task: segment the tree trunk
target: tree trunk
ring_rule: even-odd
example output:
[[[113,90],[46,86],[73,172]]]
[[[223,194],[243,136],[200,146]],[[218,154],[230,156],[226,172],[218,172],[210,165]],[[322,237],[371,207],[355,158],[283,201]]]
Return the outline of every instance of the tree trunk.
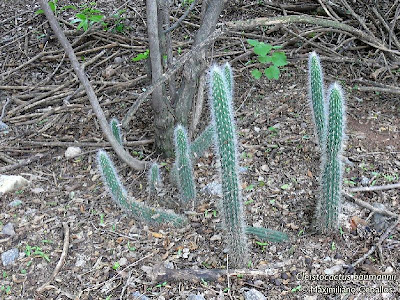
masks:
[[[163,96],[163,87],[159,86],[153,91],[151,104],[154,114],[155,140],[155,146],[157,151],[168,157],[173,155],[173,139],[174,119],[173,112],[168,102],[167,98]],[[153,0],[146,0],[146,4],[147,22],[149,43],[151,67],[152,81],[153,84],[160,78],[163,72],[162,70],[159,38],[158,25],[158,21],[157,2]]]

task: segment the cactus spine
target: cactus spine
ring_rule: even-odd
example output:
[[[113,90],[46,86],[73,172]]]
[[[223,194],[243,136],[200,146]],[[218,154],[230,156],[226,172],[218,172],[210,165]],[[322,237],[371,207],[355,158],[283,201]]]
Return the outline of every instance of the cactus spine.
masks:
[[[177,214],[163,210],[150,207],[142,203],[133,200],[129,200],[125,189],[119,179],[112,162],[105,151],[99,150],[97,154],[98,166],[104,182],[114,201],[123,209],[130,213],[135,219],[155,225],[160,225],[164,223],[170,223],[176,227],[180,227],[186,224],[187,222],[186,218]]]
[[[175,151],[176,161],[175,165],[178,175],[178,186],[181,194],[182,200],[186,203],[195,200],[196,195],[195,186],[193,175],[193,170],[189,152],[190,147],[188,141],[186,130],[179,124],[175,129],[174,135],[175,143]]]
[[[149,186],[149,190],[150,194],[152,194],[156,193],[157,189],[158,189],[162,186],[162,182],[160,173],[160,169],[157,163],[153,163],[149,170],[148,180]]]
[[[230,251],[230,261],[234,267],[242,267],[246,264],[247,254],[247,246],[244,223],[244,219],[241,195],[237,167],[237,152],[236,147],[237,143],[236,138],[234,121],[231,104],[229,86],[222,70],[218,66],[213,66],[210,72],[210,102],[213,125],[216,133],[215,136],[217,148],[217,153],[221,162],[222,196],[222,201],[221,210],[223,217],[223,225],[227,235],[227,240]]]
[[[122,144],[122,140],[121,131],[119,126],[119,122],[116,118],[112,118],[110,122],[111,131],[116,140],[118,141],[121,146]]]
[[[202,156],[209,147],[210,147],[214,140],[214,134],[215,132],[213,126],[209,125],[208,125],[200,135],[191,143],[190,148],[190,153],[191,159],[198,158]]]
[[[326,107],[324,93],[323,75],[319,57],[315,52],[312,52],[309,57],[309,92],[311,100],[311,106],[313,113],[313,118],[316,130],[318,142],[322,151],[324,132]]]
[[[321,167],[321,194],[320,201],[317,206],[317,218],[320,231],[325,232],[336,230],[338,227],[338,217],[341,201],[342,175],[342,167],[341,154],[344,146],[345,124],[345,110],[343,93],[339,84],[335,83],[330,87],[328,94],[329,102],[329,111],[325,123],[326,130],[324,140]]]

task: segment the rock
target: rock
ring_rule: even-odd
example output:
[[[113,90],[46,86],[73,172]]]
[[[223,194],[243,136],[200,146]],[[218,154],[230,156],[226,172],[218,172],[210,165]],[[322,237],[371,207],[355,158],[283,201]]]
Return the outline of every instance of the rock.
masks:
[[[12,223],[7,223],[3,228],[1,233],[6,235],[13,236],[15,235],[14,226],[14,224]]]
[[[244,293],[244,296],[245,300],[265,300],[267,299],[262,293],[255,289],[250,289],[250,290]]]
[[[80,147],[68,147],[64,154],[67,159],[73,158],[81,154],[82,151]]]
[[[363,176],[362,175],[361,180],[360,182],[362,186],[366,186],[369,185],[370,179],[366,178],[368,177]]]
[[[9,206],[14,207],[24,204],[23,203],[21,200],[17,199],[14,200],[9,203]]]
[[[214,182],[209,182],[203,189],[203,191],[211,195],[215,195],[222,196],[222,185],[220,183]]]
[[[127,258],[123,257],[119,260],[119,261],[120,266],[124,266],[127,265],[128,262]]]
[[[388,219],[390,219],[388,217],[378,213],[375,213],[373,216],[374,225],[373,225],[376,231],[381,232],[387,229],[389,225]],[[371,204],[375,207],[381,210],[386,210],[386,208],[383,204],[375,202],[375,203]]]
[[[325,269],[324,272],[327,275],[333,275],[338,273],[343,270],[343,269],[342,265],[336,265],[330,268]]]
[[[16,248],[14,248],[2,253],[1,255],[1,259],[4,267],[8,265],[15,261],[19,256],[19,250]]]
[[[187,300],[205,300],[204,296],[197,294],[199,295],[190,294],[187,298]]]
[[[136,291],[132,293],[133,299],[136,300],[151,300],[146,296],[137,291]]]
[[[0,122],[0,132],[4,133],[8,133],[8,127],[9,129],[8,125],[1,121]]]
[[[9,192],[13,192],[18,190],[28,185],[29,181],[21,176],[11,175],[0,175],[0,195]]]
[[[385,274],[392,274],[394,271],[394,269],[390,266],[388,266],[385,270]]]
[[[123,62],[123,58],[118,56],[114,58],[114,63],[119,64],[121,64]]]
[[[312,296],[306,296],[305,295],[304,300],[317,300],[318,296],[316,295]]]

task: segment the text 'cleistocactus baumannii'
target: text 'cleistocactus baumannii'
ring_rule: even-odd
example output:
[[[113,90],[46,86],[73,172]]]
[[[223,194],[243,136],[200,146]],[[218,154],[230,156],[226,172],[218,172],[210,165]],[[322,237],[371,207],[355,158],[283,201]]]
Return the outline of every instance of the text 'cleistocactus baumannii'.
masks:
[[[232,85],[225,79],[228,73],[232,78],[232,73],[229,65],[225,65],[223,70],[217,66],[212,67],[209,75],[210,87],[210,105],[212,117],[212,123],[215,129],[216,148],[221,164],[222,198],[222,202],[220,208],[223,218],[223,226],[227,236],[227,242],[229,249],[229,259],[233,267],[241,267],[245,266],[248,252],[247,247],[247,241],[245,231],[241,192],[239,182],[238,171],[237,144],[234,120],[232,109],[232,102],[230,89]]]
[[[178,227],[184,226],[187,222],[187,218],[165,210],[153,208],[148,206],[143,203],[128,198],[126,191],[117,175],[115,168],[111,160],[105,151],[99,150],[97,154],[98,166],[104,183],[111,195],[114,201],[123,209],[132,215],[136,220],[143,221],[149,224],[158,225],[168,223]]]

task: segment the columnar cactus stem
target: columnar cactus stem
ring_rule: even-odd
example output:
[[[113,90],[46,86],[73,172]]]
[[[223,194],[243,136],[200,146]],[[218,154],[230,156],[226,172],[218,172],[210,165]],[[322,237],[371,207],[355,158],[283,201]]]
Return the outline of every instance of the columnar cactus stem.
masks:
[[[153,163],[149,170],[148,181],[149,186],[149,190],[150,194],[154,194],[157,190],[158,189],[162,186],[162,182],[160,173],[160,169],[157,163]]]
[[[227,235],[228,246],[230,250],[230,261],[234,267],[241,267],[245,266],[247,257],[247,244],[245,232],[241,192],[239,184],[237,161],[237,144],[235,130],[234,120],[230,98],[228,84],[222,71],[218,66],[213,66],[210,72],[210,103],[212,115],[212,120],[216,133],[215,135],[217,148],[217,153],[221,162],[222,196],[222,201],[221,210],[223,218],[223,225]]]
[[[214,141],[214,135],[215,131],[213,126],[212,125],[208,125],[200,135],[191,143],[190,148],[190,153],[191,159],[198,158],[202,156],[207,149],[211,146]]]
[[[229,94],[230,97],[230,101],[232,101],[233,97],[233,90],[234,86],[233,75],[232,69],[229,63],[225,63],[223,67],[223,74],[226,81],[227,86],[227,90]]]
[[[176,161],[175,165],[178,175],[178,185],[181,195],[182,199],[184,203],[188,203],[195,200],[196,195],[195,186],[193,175],[193,170],[189,152],[190,148],[186,132],[184,128],[179,124],[175,129],[174,135],[175,139],[175,151]]]
[[[267,240],[271,242],[277,242],[275,243],[283,242],[288,240],[288,238],[287,234],[282,232],[266,228],[260,227],[255,227],[247,226],[245,230],[247,234],[251,234],[256,236],[260,239],[265,240]]]
[[[119,122],[116,118],[112,118],[110,122],[111,131],[116,140],[122,145],[122,140],[121,131],[119,126]]]
[[[323,145],[324,129],[325,123],[326,103],[324,93],[323,75],[319,57],[315,52],[312,52],[309,57],[309,61],[308,65],[309,67],[309,92],[311,100],[311,106],[313,113],[313,118],[316,130],[317,137],[320,148],[322,151]]]
[[[317,220],[320,231],[325,232],[336,230],[338,227],[338,217],[341,201],[342,177],[342,165],[341,154],[344,146],[345,126],[345,110],[343,93],[339,84],[335,83],[330,87],[328,94],[329,102],[329,112],[325,122],[326,129],[325,134],[326,134],[322,157],[321,170],[322,175],[321,182],[321,194],[320,201],[317,206]]]
[[[114,201],[123,209],[132,215],[135,219],[155,225],[160,225],[164,223],[170,223],[177,227],[181,227],[187,223],[187,219],[184,217],[164,210],[152,208],[142,203],[133,200],[129,200],[125,189],[119,179],[112,162],[105,151],[99,150],[97,154],[98,166],[105,185],[109,191]]]

